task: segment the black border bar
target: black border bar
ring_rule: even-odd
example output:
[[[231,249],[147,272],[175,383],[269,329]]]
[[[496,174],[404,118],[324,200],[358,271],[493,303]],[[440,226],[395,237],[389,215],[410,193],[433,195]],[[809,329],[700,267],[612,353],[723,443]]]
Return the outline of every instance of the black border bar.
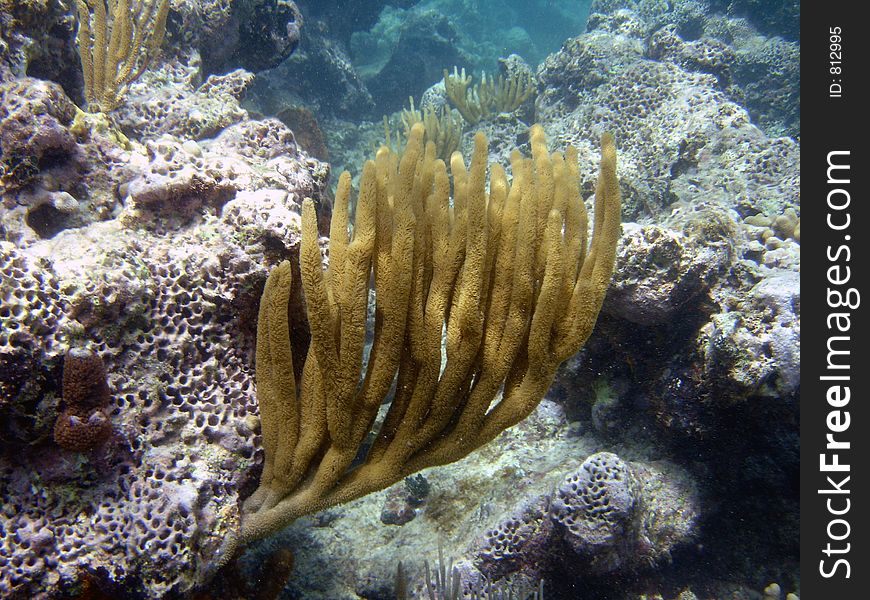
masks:
[[[870,38],[865,20],[858,13],[863,4],[858,2],[803,3],[801,41],[802,132],[801,137],[801,205],[802,299],[801,471],[801,596],[803,600],[856,599],[870,595],[870,558],[867,553],[870,474],[866,466],[870,456],[868,416],[868,380],[870,376],[870,337],[865,314],[870,304],[870,290],[866,285],[870,262],[870,215],[866,182],[870,176],[870,164],[867,159],[870,101],[867,89]]]

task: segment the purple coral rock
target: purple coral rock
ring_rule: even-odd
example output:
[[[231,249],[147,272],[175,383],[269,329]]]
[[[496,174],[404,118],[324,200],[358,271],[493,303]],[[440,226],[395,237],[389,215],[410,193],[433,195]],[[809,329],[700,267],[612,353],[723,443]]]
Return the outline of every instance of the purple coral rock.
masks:
[[[590,456],[575,470],[563,478],[552,497],[543,495],[529,501],[485,534],[476,552],[475,565],[491,582],[516,573],[536,579],[553,570],[564,568],[569,564],[572,571],[594,575],[652,564],[668,555],[672,547],[691,539],[698,510],[695,486],[679,469],[669,465],[629,464],[611,452],[600,452]]]
[[[551,512],[553,520],[561,526],[564,538],[578,554],[590,554],[603,547],[613,546],[619,542],[634,514],[637,499],[631,471],[627,464],[616,455],[608,452],[599,452],[587,458],[578,470],[565,478],[560,485],[552,503]]]
[[[547,548],[553,532],[554,525],[548,514],[548,497],[538,497],[518,510],[516,516],[510,517],[485,533],[481,549],[477,558],[476,565],[489,581],[495,581],[510,573],[521,569],[537,572],[537,565],[547,563]]]

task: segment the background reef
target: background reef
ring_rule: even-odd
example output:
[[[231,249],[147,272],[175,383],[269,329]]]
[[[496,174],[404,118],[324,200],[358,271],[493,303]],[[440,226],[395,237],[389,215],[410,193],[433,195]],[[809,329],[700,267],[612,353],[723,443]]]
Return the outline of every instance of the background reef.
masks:
[[[0,0],[0,596],[14,598],[92,597],[96,590],[111,598],[393,598],[397,562],[402,559],[415,597],[423,593],[423,562],[450,556],[466,591],[492,578],[530,589],[543,578],[548,599],[771,598],[798,590],[798,415],[800,356],[800,203],[799,2],[611,0],[577,1],[439,0],[349,3],[275,0],[172,0],[162,52],[110,115],[85,113],[72,6],[53,0]],[[249,549],[230,570],[215,573],[221,539],[238,525],[239,502],[254,490],[262,460],[253,378],[256,313],[266,275],[281,259],[297,260],[301,200],[314,198],[326,234],[335,173],[346,168],[355,175],[384,135],[382,117],[401,132],[400,111],[413,96],[417,106],[450,110],[441,74],[456,65],[475,75],[529,73],[536,92],[521,107],[465,125],[459,146],[467,157],[475,130],[487,133],[491,160],[507,165],[513,147],[528,152],[528,124],[542,123],[553,150],[577,147],[584,198],[593,194],[600,134],[611,130],[617,139],[624,220],[616,271],[599,322],[586,348],[564,365],[546,399],[530,418],[466,459],[387,490],[307,518]],[[95,432],[86,442],[58,443],[58,430]],[[298,296],[290,306],[298,336],[306,329]],[[102,368],[83,366],[91,352],[100,356]]]

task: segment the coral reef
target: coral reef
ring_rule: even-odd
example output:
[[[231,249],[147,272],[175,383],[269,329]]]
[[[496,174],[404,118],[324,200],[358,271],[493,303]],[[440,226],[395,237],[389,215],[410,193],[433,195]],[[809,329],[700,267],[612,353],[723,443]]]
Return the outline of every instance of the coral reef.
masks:
[[[676,318],[687,305],[697,301],[715,285],[723,280],[735,261],[738,232],[738,226],[730,215],[710,210],[701,212],[697,219],[708,219],[707,228],[700,232],[696,229],[685,231],[663,225],[648,225],[626,224],[619,254],[621,265],[609,294],[606,311],[630,322],[648,326],[665,324]]]
[[[18,365],[45,363],[61,352],[66,339],[85,334],[104,357],[113,378],[114,397],[107,411],[122,440],[109,456],[97,456],[85,461],[57,461],[50,447],[38,446],[28,456],[14,456],[7,446],[0,460],[3,537],[0,547],[0,588],[5,594],[26,595],[70,587],[80,576],[82,565],[107,585],[138,587],[154,598],[172,590],[183,591],[202,581],[205,574],[199,566],[213,552],[229,519],[244,473],[254,459],[257,426],[244,340],[244,303],[257,297],[248,290],[261,285],[265,274],[253,267],[258,263],[233,241],[249,231],[247,244],[272,244],[275,238],[259,236],[253,223],[239,230],[229,208],[239,211],[247,203],[242,198],[229,207],[226,219],[215,222],[211,241],[201,238],[205,232],[176,234],[169,239],[138,234],[134,240],[115,222],[88,228],[88,233],[64,232],[52,243],[34,243],[18,261],[25,262],[27,275],[12,268],[8,275],[22,281],[3,290],[21,289],[21,308],[13,308],[10,318],[22,324],[9,330],[15,333],[12,355],[4,348],[4,360],[16,358]],[[38,390],[21,389],[11,405],[2,406],[4,423],[9,413],[21,415],[14,422],[38,436]],[[28,292],[27,279],[54,281],[53,286]],[[83,260],[78,249],[84,242],[91,250],[91,260]],[[23,531],[43,532],[44,543],[38,544]],[[52,269],[38,267],[46,254],[52,257]],[[103,324],[114,318],[116,326],[108,331]],[[47,343],[58,335],[62,344]],[[243,213],[260,214],[250,206]],[[192,294],[191,289],[209,290]]]
[[[248,118],[248,113],[238,105],[253,81],[253,74],[240,69],[221,75],[211,75],[201,84],[197,84],[197,71],[195,66],[184,67],[176,63],[169,63],[152,73],[146,73],[140,82],[132,86],[127,104],[115,112],[114,120],[127,135],[143,140],[154,139],[166,133],[185,139],[199,140],[212,137],[226,127]]]
[[[720,4],[714,0],[681,0],[667,4],[654,1],[612,0],[594,0],[587,30],[607,30],[617,35],[645,41],[645,56],[679,65],[688,71],[713,74],[721,91],[748,111],[755,123],[771,136],[787,135],[796,138],[800,132],[800,97],[799,44],[793,35],[797,20],[778,34],[770,34],[769,22],[777,8],[748,7],[752,2],[730,4],[729,10],[723,12]],[[626,61],[593,54],[596,61],[623,67]],[[788,10],[799,13],[798,4],[785,1],[781,5],[790,5]]]
[[[38,178],[39,174],[75,152],[76,139],[69,129],[77,111],[58,85],[27,78],[0,83],[0,151],[3,157],[0,172],[0,180],[4,197],[26,187]]]
[[[104,453],[82,460],[57,460],[57,451],[38,445],[26,456],[16,456],[5,446],[0,461],[3,494],[0,587],[5,595],[24,596],[70,588],[86,571],[107,585],[139,587],[155,598],[173,589],[184,590],[202,580],[196,566],[219,538],[224,509],[220,500],[241,484],[235,469],[251,460],[254,451],[245,419],[250,391],[244,380],[245,358],[223,355],[221,365],[214,360],[216,349],[228,343],[228,334],[218,323],[217,314],[229,307],[186,291],[192,275],[221,294],[221,265],[192,239],[180,247],[188,258],[169,259],[166,241],[133,241],[112,223],[89,231],[93,262],[82,263],[80,233],[60,234],[56,244],[35,244],[28,249],[28,272],[45,279],[54,276],[57,286],[32,297],[21,310],[24,315],[46,315],[18,333],[21,337],[40,332],[29,346],[20,336],[14,349],[48,363],[63,347],[45,343],[54,336],[76,337],[85,331],[112,371],[115,394],[106,412],[121,439]],[[30,434],[38,435],[36,397],[21,394],[3,412],[34,413]],[[51,250],[52,270],[39,268],[38,254]],[[107,331],[102,325],[112,312],[119,314],[116,331]]]
[[[600,452],[590,456],[575,470],[564,477],[553,494],[529,500],[515,513],[484,534],[475,553],[474,566],[489,579],[495,581],[518,572],[531,579],[539,579],[562,568],[571,570],[580,575],[600,575],[619,570],[631,570],[668,559],[671,548],[692,539],[700,512],[697,491],[691,481],[667,465],[629,464],[610,452]],[[558,540],[562,540],[569,550],[567,555]]]
[[[328,207],[325,187],[329,168],[298,149],[290,131],[278,121],[246,121],[227,128],[214,140],[181,139],[165,134],[144,144],[124,138],[104,116],[79,113],[57,85],[25,79],[3,83],[3,158],[18,152],[34,156],[38,171],[14,187],[5,180],[0,225],[5,240],[0,243],[0,391],[0,595],[7,597],[48,597],[94,585],[117,597],[131,594],[153,598],[183,594],[205,581],[214,565],[210,560],[238,512],[236,502],[258,460],[258,422],[250,373],[257,300],[266,275],[264,256],[276,261],[292,255],[298,243],[299,203],[306,196]],[[91,352],[101,357],[106,369],[90,364]],[[55,213],[74,218],[47,221]],[[107,397],[106,378],[114,393]],[[88,351],[70,350],[86,344]]]
[[[58,85],[29,78],[0,83],[0,148],[2,155],[0,170],[0,188],[4,210],[0,217],[0,230],[8,240],[19,242],[35,236],[50,237],[65,228],[79,226],[96,219],[107,219],[117,206],[116,199],[106,194],[94,193],[85,198],[87,187],[106,189],[124,177],[123,171],[108,173],[118,160],[122,148],[109,132],[84,128],[85,118]],[[80,144],[81,137],[88,137],[90,143]]]
[[[127,208],[121,217],[128,224],[138,223],[150,227],[172,227],[172,221],[189,222],[204,207],[219,209],[241,192],[247,192],[267,195],[270,190],[280,191],[293,190],[288,201],[298,205],[303,198],[316,196],[327,180],[328,169],[313,159],[301,158],[305,171],[299,171],[300,157],[292,132],[278,120],[269,119],[261,121],[245,121],[227,128],[216,138],[199,144],[189,140],[181,143],[177,138],[165,137],[146,143],[147,161],[143,160],[139,175],[122,185],[119,192],[128,198]]]
[[[733,197],[739,198],[741,214],[781,214],[787,206],[799,206],[795,176],[799,159],[798,144],[787,138],[769,138],[751,124],[750,115],[723,92],[715,75],[685,69],[680,63],[652,61],[642,56],[655,39],[643,40],[616,28],[615,15],[597,20],[596,29],[565,45],[561,51],[551,56],[538,70],[538,79],[546,86],[537,106],[537,118],[548,123],[549,130],[584,151],[584,142],[603,130],[614,130],[627,148],[622,177],[627,217],[657,214],[676,201],[709,200],[712,195],[729,207]],[[595,73],[607,74],[606,85]],[[625,19],[637,19],[629,13],[621,13]]]
[[[595,135],[596,131],[611,129],[626,148],[632,148],[624,173],[625,184],[631,189],[626,197],[627,214],[632,217],[657,212],[674,201],[670,193],[672,179],[681,163],[691,160],[699,145],[705,145],[714,131],[736,129],[750,125],[746,112],[714,89],[715,77],[687,72],[671,64],[642,60],[635,63],[611,79],[609,83],[581,93],[575,109],[566,112],[566,106],[558,98],[546,97],[538,105],[539,117],[544,114],[571,144]]]
[[[160,60],[153,60],[111,115],[79,112],[86,88],[76,54],[74,5],[40,0],[0,1],[0,597],[290,597],[330,600],[392,597],[396,563],[401,559],[410,597],[429,597],[428,591],[534,590],[542,579],[551,598],[778,598],[801,589],[796,560],[800,313],[800,134],[798,3],[706,0],[595,0],[584,34],[581,2],[432,0],[413,3],[298,1],[299,11],[283,0],[172,0]],[[425,472],[426,486],[412,480],[305,517],[251,548],[209,584],[240,524],[269,447],[269,420],[254,400],[254,358],[258,308],[269,270],[284,261],[298,266],[303,202],[311,197],[317,218],[306,215],[309,273],[320,269],[331,210],[329,170],[347,168],[358,179],[367,155],[384,134],[374,98],[392,110],[414,93],[424,110],[442,111],[448,101],[440,70],[447,63],[490,73],[508,51],[523,54],[500,61],[501,74],[532,73],[541,94],[512,113],[481,120],[457,142],[468,156],[480,131],[489,141],[488,162],[503,164],[505,181],[524,178],[510,154],[535,145],[524,123],[540,122],[558,151],[577,148],[579,192],[592,205],[601,132],[615,130],[625,218],[612,283],[586,347],[559,368],[549,392],[529,416],[465,459]],[[292,286],[284,312],[298,382],[310,337],[301,285]],[[384,358],[373,335],[388,295],[368,292],[359,363],[376,369]],[[429,571],[439,545],[454,562]],[[359,422],[382,424],[388,405]],[[341,261],[333,247],[325,277]],[[349,462],[365,470],[364,453]],[[373,431],[360,444],[378,446]]]
[[[0,82],[27,75],[36,78],[57,81],[73,81],[81,78],[81,69],[75,46],[75,24],[71,14],[72,6],[62,2],[47,2],[40,0],[3,0],[0,4]]]

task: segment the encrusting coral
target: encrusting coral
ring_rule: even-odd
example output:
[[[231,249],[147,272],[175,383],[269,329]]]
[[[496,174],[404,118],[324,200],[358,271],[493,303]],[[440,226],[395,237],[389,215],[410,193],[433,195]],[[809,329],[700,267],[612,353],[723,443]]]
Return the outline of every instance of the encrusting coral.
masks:
[[[424,125],[415,124],[401,158],[384,146],[364,167],[352,235],[349,228],[350,175],[344,172],[339,181],[331,229],[329,269],[323,270],[313,201],[304,201],[300,270],[311,330],[311,343],[298,390],[289,338],[288,309],[292,275],[290,262],[280,263],[269,276],[261,301],[257,340],[256,380],[265,458],[259,489],[243,504],[240,536],[227,541],[226,557],[240,545],[268,535],[301,516],[378,491],[423,468],[457,461],[527,416],[544,396],[559,365],[582,347],[592,331],[612,274],[620,228],[620,197],[613,137],[602,136],[602,158],[596,194],[593,237],[587,252],[587,214],[580,192],[576,150],[549,154],[541,126],[531,128],[532,159],[513,151],[511,185],[502,166],[492,164],[489,191],[486,186],[487,139],[478,132],[469,169],[458,152],[450,158],[454,189],[452,202],[446,164],[436,159],[434,143],[423,145]],[[376,289],[374,339],[369,358],[364,362],[369,287]],[[395,382],[395,390],[383,423],[374,424],[380,408]],[[442,331],[446,331],[446,363],[442,366]],[[374,426],[378,432],[370,448],[365,439]]]

